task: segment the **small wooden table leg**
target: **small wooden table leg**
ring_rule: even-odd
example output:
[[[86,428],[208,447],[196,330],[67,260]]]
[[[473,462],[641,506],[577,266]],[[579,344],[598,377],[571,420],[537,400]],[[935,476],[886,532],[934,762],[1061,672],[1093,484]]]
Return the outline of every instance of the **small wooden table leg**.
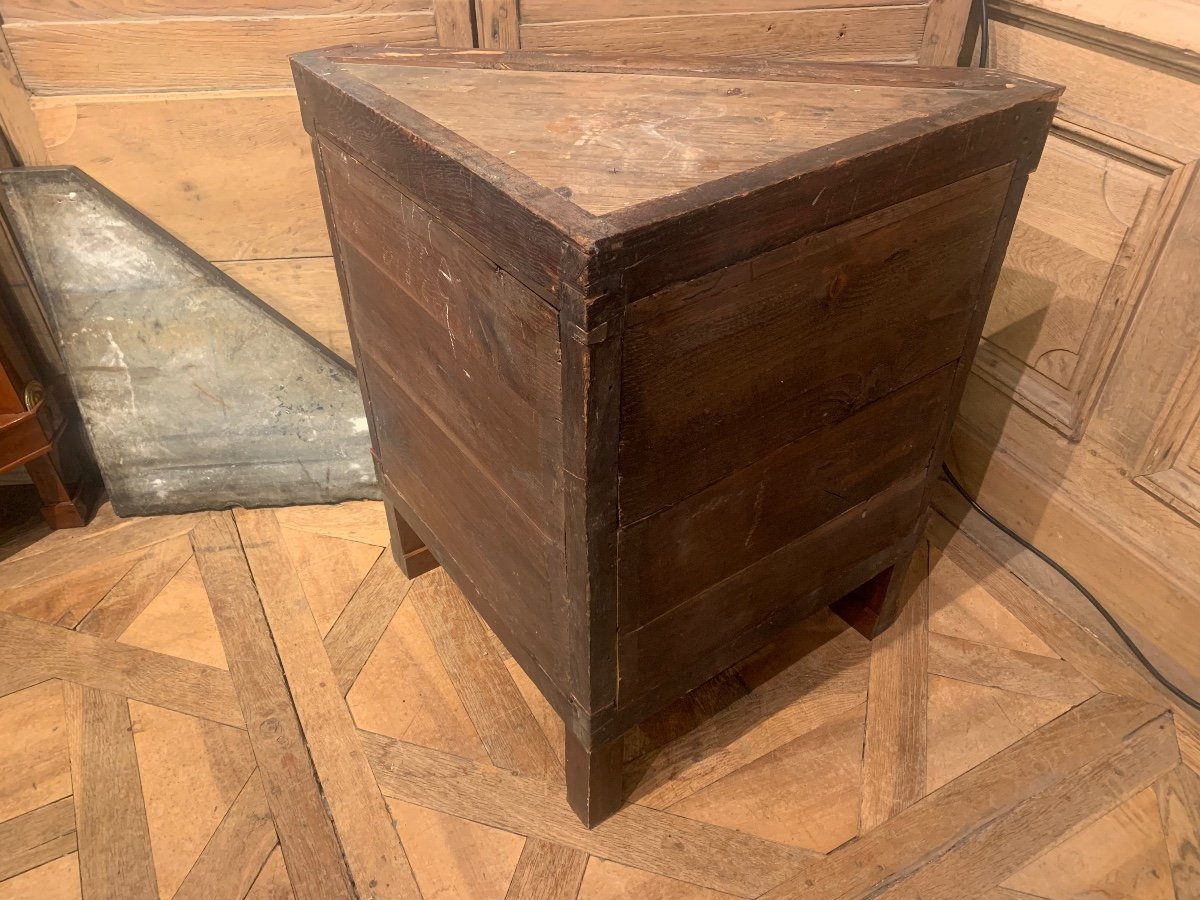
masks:
[[[77,499],[73,497],[61,478],[50,456],[46,454],[27,461],[25,467],[42,502],[41,513],[47,524],[54,528],[82,527],[85,523],[84,516]]]
[[[390,533],[392,554],[398,566],[407,578],[411,579],[440,566],[437,561],[421,539],[390,503],[385,502],[385,506]]]
[[[586,827],[592,828],[617,810],[623,801],[622,778],[623,737],[589,749],[585,748],[568,729],[565,742],[565,765],[568,802]]]

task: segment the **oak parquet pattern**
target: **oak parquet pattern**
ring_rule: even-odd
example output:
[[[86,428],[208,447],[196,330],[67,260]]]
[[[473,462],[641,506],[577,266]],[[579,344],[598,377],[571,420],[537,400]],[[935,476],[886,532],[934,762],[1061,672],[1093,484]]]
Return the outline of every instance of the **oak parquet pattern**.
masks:
[[[118,521],[104,510],[87,529],[11,545],[0,579],[0,898],[150,897],[213,900],[274,897],[578,898],[867,897],[1200,897],[1198,728],[1103,639],[998,561],[978,527],[966,533],[935,517],[906,579],[906,603],[893,629],[870,641],[823,611],[633,731],[625,745],[626,808],[593,830],[582,828],[564,799],[560,722],[440,569],[408,581],[392,563],[382,505],[353,502],[335,507],[242,511],[153,520]]]

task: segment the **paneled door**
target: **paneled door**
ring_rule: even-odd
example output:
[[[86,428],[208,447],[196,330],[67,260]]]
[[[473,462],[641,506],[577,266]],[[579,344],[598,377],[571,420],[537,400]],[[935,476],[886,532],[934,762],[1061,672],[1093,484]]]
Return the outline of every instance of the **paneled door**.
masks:
[[[991,0],[991,63],[1067,86],[1040,169],[1031,178],[955,434],[951,461],[983,503],[1074,572],[1118,616],[1162,668],[1195,693],[1200,687],[1200,502],[1200,190],[1196,173],[1200,140],[1200,1],[1188,0]]]

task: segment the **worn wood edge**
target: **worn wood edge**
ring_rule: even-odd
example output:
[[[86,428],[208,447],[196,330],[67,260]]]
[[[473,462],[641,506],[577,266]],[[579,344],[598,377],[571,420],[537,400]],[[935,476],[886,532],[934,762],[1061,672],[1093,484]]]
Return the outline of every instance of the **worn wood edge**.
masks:
[[[725,252],[729,258],[752,255],[792,241],[817,228],[824,228],[1017,158],[1019,169],[1035,167],[1059,87],[1006,74],[1002,89],[990,89],[935,116],[915,118],[660,198],[644,201],[598,218],[339,66],[339,60],[376,62],[381,49],[329,49],[291,57],[306,127],[395,183],[405,157],[422,159],[428,165],[457,168],[486,206],[502,210],[522,226],[500,237],[501,249],[517,261],[513,274],[532,280],[531,287],[555,294],[564,282],[578,288],[583,306],[566,308],[573,323],[589,329],[605,322],[616,307],[675,280],[684,280],[728,263],[724,258],[703,261],[696,271],[673,272],[649,283],[614,284],[601,280],[598,273],[623,270],[630,261],[663,255],[689,234],[675,235],[681,220],[701,215],[710,226],[724,217],[744,221],[764,211],[763,203],[790,211],[787,230],[751,247],[734,246]],[[946,160],[933,134],[952,141],[959,130],[998,129],[997,116],[1026,140],[1011,152],[993,135],[980,135],[978,143],[994,150],[979,164],[940,176],[939,184],[893,185],[894,195],[881,194],[873,208],[849,209],[833,222],[824,206],[796,222],[794,212],[812,208],[830,174],[845,156],[873,155],[886,167],[905,152]],[[436,51],[429,56],[417,49],[388,56],[412,65],[428,58],[480,60],[483,65],[518,69],[526,51],[498,64],[489,52]],[[388,134],[387,150],[349,146],[336,135],[352,132]],[[543,247],[533,258],[559,260],[553,269],[523,264],[530,244]],[[406,191],[423,190],[416,202],[437,210],[437,197],[428,187],[405,184]],[[366,116],[370,129],[349,127],[347,114]],[[544,54],[550,63],[579,54]],[[610,61],[617,72],[633,70]],[[362,108],[346,112],[345,101]],[[343,106],[331,120],[330,108]]]

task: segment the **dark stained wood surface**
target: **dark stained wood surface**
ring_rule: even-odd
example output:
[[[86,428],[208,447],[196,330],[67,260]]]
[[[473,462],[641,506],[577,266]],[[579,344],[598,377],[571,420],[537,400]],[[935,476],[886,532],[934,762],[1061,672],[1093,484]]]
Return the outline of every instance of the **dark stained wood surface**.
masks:
[[[620,626],[623,631],[634,629],[888,487],[894,481],[926,470],[952,381],[953,367],[947,366],[870,405],[841,422],[820,429],[786,445],[665,510],[620,529]]]
[[[619,799],[621,735],[641,720],[772,640],[783,628],[908,560],[922,530],[931,483],[1028,170],[1037,162],[1058,91],[1055,87],[995,72],[674,61],[594,56],[339,48],[294,60],[306,125],[315,136],[328,212],[378,466],[401,548],[427,546],[565,722],[567,795],[587,825],[608,815]]]
[[[762,628],[778,629],[785,621],[795,621],[843,595],[896,560],[897,549],[914,530],[925,478],[923,469],[841,514],[637,629],[621,635],[618,641],[619,707],[645,705],[647,694],[660,704],[680,694],[679,685],[701,683],[758,647]],[[748,646],[743,638],[753,635]]]
[[[621,434],[621,523],[634,522],[680,500],[808,432],[836,420],[960,356],[1007,185],[1007,172],[1001,169],[961,183],[694,281],[683,283],[631,305],[623,367]]]

